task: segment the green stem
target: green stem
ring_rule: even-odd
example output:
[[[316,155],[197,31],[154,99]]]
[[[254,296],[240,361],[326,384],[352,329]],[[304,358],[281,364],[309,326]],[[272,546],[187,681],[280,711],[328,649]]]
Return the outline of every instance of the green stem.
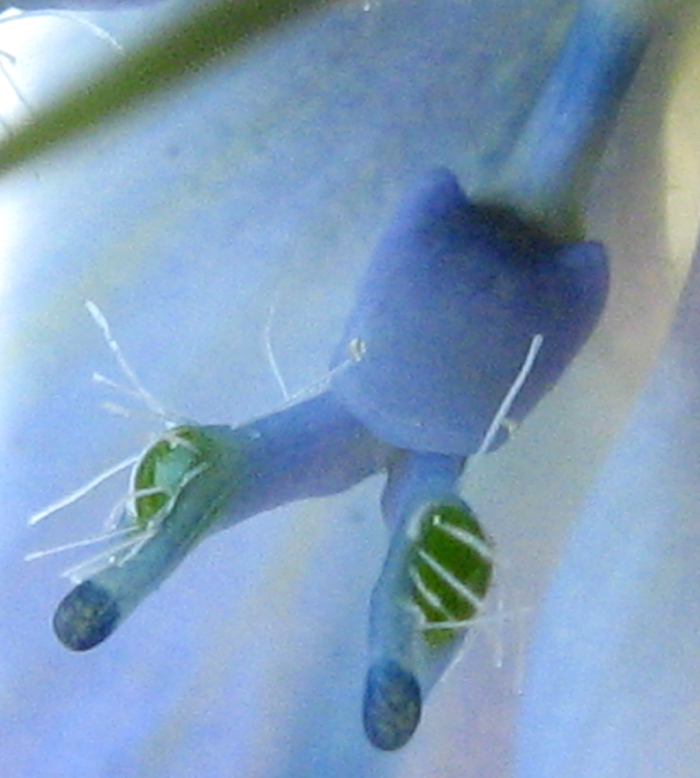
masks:
[[[113,64],[82,86],[39,113],[35,120],[0,144],[0,172],[7,170],[44,151],[68,140],[155,94],[180,83],[186,78],[250,42],[253,37],[269,31],[311,9],[327,4],[329,0],[222,0],[189,14],[139,47],[120,62]]]

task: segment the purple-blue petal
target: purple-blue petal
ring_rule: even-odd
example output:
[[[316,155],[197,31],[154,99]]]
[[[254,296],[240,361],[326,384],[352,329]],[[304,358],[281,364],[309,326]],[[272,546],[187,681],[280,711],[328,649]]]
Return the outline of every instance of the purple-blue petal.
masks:
[[[396,446],[422,451],[467,455],[477,451],[506,394],[519,373],[535,335],[543,335],[542,349],[508,417],[519,423],[554,384],[591,333],[604,306],[608,285],[607,254],[599,243],[559,244],[510,213],[496,213],[469,201],[452,173],[440,168],[430,173],[407,195],[381,239],[365,275],[332,364],[336,371],[332,387],[345,404],[380,438]]]

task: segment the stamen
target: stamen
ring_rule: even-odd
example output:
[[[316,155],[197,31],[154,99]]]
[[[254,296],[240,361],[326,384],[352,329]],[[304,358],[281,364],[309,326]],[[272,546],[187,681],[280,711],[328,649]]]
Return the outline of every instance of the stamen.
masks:
[[[51,515],[74,503],[86,495],[107,480],[122,471],[138,462],[141,454],[131,456],[106,470],[84,485],[31,516],[28,522],[30,525],[34,525]]]
[[[65,570],[61,575],[74,583],[80,583],[87,578],[114,564],[122,563],[126,555],[119,557],[122,553],[128,550],[128,559],[133,556],[132,548],[137,545],[140,550],[145,540],[145,539],[132,537],[121,543],[116,544],[94,556]]]
[[[273,320],[275,316],[279,293],[278,287],[273,294],[273,299],[269,307],[267,317],[263,329],[263,342],[266,356],[274,378],[281,392],[284,401],[288,402],[290,398],[290,393],[279,366],[272,343],[272,330]]]
[[[541,334],[537,334],[533,338],[522,366],[499,408],[488,430],[476,455],[481,456],[488,451],[497,433],[502,426],[507,415],[531,371],[544,339]]]
[[[543,335],[537,333],[532,339],[523,363],[520,369],[497,411],[491,423],[477,452],[467,460],[464,472],[459,480],[463,484],[469,472],[474,469],[483,456],[487,453],[500,429],[505,428],[509,430],[514,427],[514,422],[506,417],[534,366],[535,361],[543,343],[544,339]]]
[[[24,560],[29,562],[46,557],[74,549],[89,546],[108,541],[114,538],[121,537],[134,531],[134,527],[128,527],[114,530],[110,532],[76,541],[71,542],[48,549],[29,553],[25,555]]]
[[[85,304],[88,311],[97,325],[102,331],[106,342],[121,368],[125,376],[142,402],[160,418],[169,418],[169,415],[151,394],[146,390],[135,371],[131,367],[124,355],[118,343],[113,336],[108,322],[96,304],[88,299]]]

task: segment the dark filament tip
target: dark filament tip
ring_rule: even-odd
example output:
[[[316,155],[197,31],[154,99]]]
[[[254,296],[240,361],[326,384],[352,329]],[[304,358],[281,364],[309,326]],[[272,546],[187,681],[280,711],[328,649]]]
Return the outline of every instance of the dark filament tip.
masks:
[[[112,595],[105,589],[89,580],[86,580],[75,587],[59,604],[53,617],[53,628],[58,638],[65,647],[75,651],[83,651],[93,648],[109,636],[118,624],[120,616],[119,609]]]
[[[368,672],[364,698],[363,722],[366,734],[371,743],[380,750],[393,751],[403,747],[415,732],[421,716],[421,692],[420,687],[414,675],[392,660],[386,660],[372,666]]]

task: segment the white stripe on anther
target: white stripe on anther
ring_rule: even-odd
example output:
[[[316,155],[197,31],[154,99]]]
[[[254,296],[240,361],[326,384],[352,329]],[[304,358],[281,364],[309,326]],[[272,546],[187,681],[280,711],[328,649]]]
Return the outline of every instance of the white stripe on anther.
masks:
[[[477,610],[481,603],[481,599],[470,589],[447,569],[435,560],[426,552],[422,549],[418,549],[418,554],[423,561],[449,586],[459,594],[462,598],[466,600]]]
[[[489,545],[468,530],[450,523],[442,519],[433,525],[440,529],[453,538],[474,551],[487,562],[494,563],[493,554]]]
[[[438,594],[430,590],[417,571],[412,566],[409,570],[409,575],[413,584],[420,594],[428,603],[431,607],[440,612],[446,617],[453,620],[456,616],[444,604]],[[427,620],[425,614],[421,615]]]

